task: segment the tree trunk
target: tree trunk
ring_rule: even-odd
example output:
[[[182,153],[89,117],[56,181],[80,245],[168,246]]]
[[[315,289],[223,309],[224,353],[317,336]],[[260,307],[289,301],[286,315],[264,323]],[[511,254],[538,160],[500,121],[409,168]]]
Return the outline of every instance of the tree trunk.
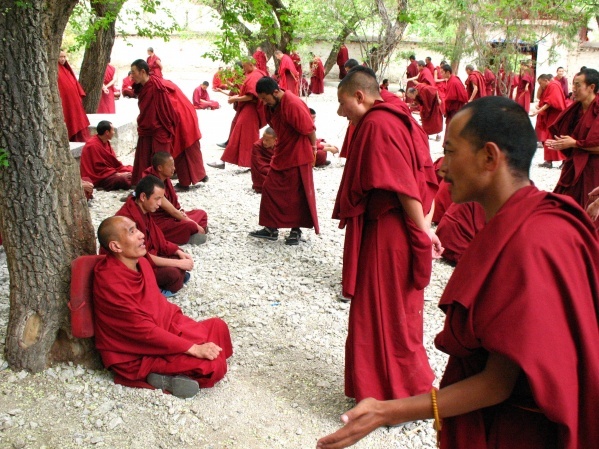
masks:
[[[408,4],[407,0],[397,0],[397,14],[393,22],[389,16],[387,6],[383,0],[376,0],[376,4],[379,17],[382,22],[384,31],[383,36],[380,36],[378,45],[370,48],[365,56],[370,67],[374,72],[380,75],[384,73],[389,62],[390,57],[399,43],[403,39],[403,34],[408,24],[403,18],[407,14],[408,8]]]
[[[452,68],[454,74],[457,74],[461,59],[463,53],[466,40],[467,24],[466,18],[463,15],[462,20],[459,21],[457,31],[456,29],[455,43],[453,48],[451,54],[450,64]]]
[[[0,169],[0,212],[2,216],[3,242],[6,251],[10,281],[10,313],[5,348],[6,359],[13,369],[25,369],[36,372],[42,370],[53,362],[66,360],[98,362],[90,340],[76,340],[71,337],[67,304],[69,298],[70,264],[78,255],[95,253],[93,228],[82,190],[78,166],[71,155],[57,87],[57,63],[63,30],[77,0],[31,0],[19,7],[15,0],[0,0],[0,39],[5,44],[0,47],[0,115],[3,121],[0,131],[0,147],[8,152],[9,167]]]
[[[91,2],[92,8],[96,16],[96,21],[100,18],[108,17],[110,21],[107,25],[99,27],[95,34],[95,39],[86,46],[80,72],[79,81],[87,95],[83,99],[83,105],[86,113],[91,114],[96,113],[101,99],[104,74],[109,61],[116,34],[115,21],[110,19],[115,19],[123,5],[123,1],[109,2],[101,0]]]
[[[324,65],[325,78],[336,63],[337,59],[337,55],[341,46],[345,41],[350,34],[354,31],[355,26],[359,19],[355,14],[349,19],[335,39],[333,46],[329,55]]]

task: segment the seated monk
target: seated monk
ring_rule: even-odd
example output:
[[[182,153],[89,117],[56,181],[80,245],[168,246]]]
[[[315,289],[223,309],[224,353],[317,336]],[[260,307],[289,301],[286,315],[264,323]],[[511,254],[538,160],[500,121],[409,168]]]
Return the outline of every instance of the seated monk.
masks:
[[[330,165],[331,161],[327,159],[327,153],[335,154],[339,153],[339,149],[331,144],[326,143],[324,139],[316,138],[316,148],[315,161],[314,166],[318,167]],[[315,123],[316,118],[316,114],[315,109],[309,108],[312,119]]]
[[[130,387],[164,389],[180,398],[193,397],[201,388],[210,388],[225,376],[227,369],[227,360],[233,353],[230,335],[226,323],[217,317],[198,322],[184,315],[179,307],[171,303],[161,294],[154,275],[144,242],[144,235],[130,218],[115,216],[104,220],[98,228],[98,240],[108,256],[97,264],[94,270],[93,292],[95,344],[102,358],[104,366],[114,372],[114,383]]]
[[[262,193],[262,186],[270,169],[270,163],[274,152],[274,148],[276,141],[276,133],[271,127],[267,127],[264,131],[262,138],[255,142],[253,145],[251,157],[251,168],[252,187],[256,193]]]
[[[193,102],[194,108],[203,110],[206,109],[212,110],[220,108],[220,104],[216,101],[210,99],[207,89],[209,85],[208,81],[204,81],[201,85],[196,88],[193,93]]]
[[[122,86],[121,91],[123,96],[127,98],[137,98],[137,94],[134,92],[133,85],[134,83],[131,70],[130,72],[129,70],[127,77],[124,78],[122,82]]]
[[[131,188],[132,166],[125,166],[118,160],[110,142],[115,133],[115,130],[111,122],[102,120],[97,124],[97,134],[88,140],[82,149],[80,161],[80,172],[82,178],[89,178],[93,184],[95,188],[101,189],[109,191]]]
[[[146,236],[145,245],[147,252],[146,256],[155,275],[157,283],[165,296],[170,297],[180,290],[190,277],[189,271],[193,269],[194,263],[192,257],[180,249],[177,245],[166,240],[161,230],[154,221],[152,215],[160,206],[164,196],[165,186],[161,180],[154,176],[149,175],[141,179],[135,188],[135,197],[130,196],[116,215],[128,217],[136,223],[138,229]]]
[[[452,203],[441,218],[437,228],[436,233],[445,249],[441,256],[450,262],[457,264],[475,236],[485,225],[485,217],[483,208],[479,203],[473,202],[468,202],[462,204]]]
[[[165,191],[159,209],[152,213],[152,219],[162,231],[167,241],[177,244],[202,244],[206,242],[207,218],[207,214],[204,210],[198,209],[185,212],[181,207],[179,203],[177,194],[170,179],[174,174],[175,168],[174,160],[170,154],[166,152],[158,152],[153,155],[152,162],[152,166],[144,171],[144,176],[152,175],[160,179],[165,184]]]

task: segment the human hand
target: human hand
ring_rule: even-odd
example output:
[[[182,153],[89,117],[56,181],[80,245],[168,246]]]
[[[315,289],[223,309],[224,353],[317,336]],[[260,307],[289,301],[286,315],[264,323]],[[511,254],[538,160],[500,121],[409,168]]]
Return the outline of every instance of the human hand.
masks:
[[[599,216],[599,199],[594,201],[588,205],[586,211],[590,217],[592,221],[596,221]]]
[[[235,103],[238,99],[240,97],[236,96],[232,96],[227,99],[227,101],[230,105],[231,104]]]
[[[219,355],[222,350],[223,349],[211,342],[210,342],[199,345],[195,344],[185,353],[197,358],[202,359],[215,360]]]
[[[440,240],[436,234],[432,229],[429,229],[428,233],[432,243],[432,258],[435,259],[440,259],[444,250],[444,248]]]

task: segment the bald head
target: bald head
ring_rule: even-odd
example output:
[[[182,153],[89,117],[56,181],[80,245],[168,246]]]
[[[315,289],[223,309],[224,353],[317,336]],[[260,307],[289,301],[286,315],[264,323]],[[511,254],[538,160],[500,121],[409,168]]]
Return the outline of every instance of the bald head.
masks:
[[[273,128],[269,127],[268,127],[264,130],[263,134],[272,136],[276,138],[276,134]]]
[[[375,73],[369,68],[361,66],[357,66],[350,71],[338,85],[338,92],[341,93],[352,95],[357,91],[362,91],[365,95],[377,98],[380,97],[379,85],[377,81]]]
[[[119,242],[122,231],[127,229],[129,222],[134,223],[129,218],[120,216],[114,216],[104,219],[98,228],[97,235],[101,247],[110,252],[112,252],[110,248],[110,242],[115,241]]]

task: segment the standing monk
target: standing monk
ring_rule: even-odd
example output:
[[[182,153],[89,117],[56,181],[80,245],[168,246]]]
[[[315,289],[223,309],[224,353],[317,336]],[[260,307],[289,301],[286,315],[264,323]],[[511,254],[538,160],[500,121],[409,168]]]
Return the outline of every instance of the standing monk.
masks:
[[[74,142],[86,142],[90,137],[88,128],[89,122],[82,103],[82,98],[86,95],[78,81],[74,73],[67,60],[66,52],[61,49],[58,61],[58,88],[61,100],[64,118],[68,133],[69,141]]]
[[[426,57],[425,60],[425,65],[434,76],[435,73],[435,66],[433,65],[431,57]]]
[[[441,101],[436,88],[425,84],[417,84],[416,86],[408,89],[406,94],[420,106],[420,115],[423,128],[427,135],[432,135],[436,134],[436,140],[440,141],[440,133],[443,128],[443,116],[441,110]]]
[[[137,119],[138,125],[138,140],[135,154],[132,183],[136,184],[141,177],[145,169],[151,166],[151,159],[153,154],[158,151],[167,151],[173,156],[179,181],[179,189],[188,190],[191,184],[207,180],[199,140],[201,138],[196,111],[190,101],[174,83],[149,74],[150,70],[146,62],[140,59],[133,62],[131,69],[135,83],[139,85],[137,89],[140,114]]]
[[[434,378],[423,343],[423,322],[424,288],[429,282],[432,268],[431,239],[435,239],[435,249],[440,253],[440,244],[430,229],[429,215],[437,187],[436,177],[430,157],[427,135],[409,114],[392,104],[382,101],[374,72],[369,68],[355,67],[338,86],[339,115],[346,117],[356,126],[332,216],[340,221],[340,228],[346,227],[343,261],[342,281],[343,295],[351,299],[348,334],[346,345],[345,394],[359,401],[367,397],[394,399],[429,392]]]
[[[416,60],[415,55],[410,55],[409,58],[410,62],[406,70],[406,75],[408,79],[408,80],[412,79],[417,78],[419,73],[418,64]],[[407,87],[413,87],[417,84],[414,81],[407,81]]]
[[[475,70],[473,65],[467,65],[465,69],[468,76],[465,82],[465,85],[468,97],[468,102],[471,102],[476,99],[487,96],[484,76],[479,71]]]
[[[269,171],[262,187],[262,196],[260,206],[259,224],[265,227],[260,230],[251,232],[249,236],[270,240],[278,240],[278,227],[292,228],[284,243],[288,245],[298,245],[301,238],[301,227],[314,228],[317,235],[319,233],[312,167],[314,163],[316,148],[315,127],[307,107],[299,97],[282,90],[273,78],[263,77],[257,84],[256,89],[258,96],[265,104],[267,122],[276,131],[277,139]]]
[[[521,67],[519,81],[517,88],[516,97],[516,102],[522,106],[526,110],[527,114],[530,110],[531,92],[534,86],[534,79],[532,70],[526,62],[522,62]]]
[[[585,207],[589,199],[588,195],[599,183],[599,100],[597,93],[599,86],[599,72],[594,69],[584,69],[574,77],[572,93],[574,103],[564,110],[561,114],[549,128],[549,133],[555,138],[545,141],[548,148],[562,151],[566,157],[562,169],[560,177],[556,186],[554,192],[570,196],[582,207]]]
[[[445,107],[446,121],[446,130],[451,120],[464,105],[468,103],[468,95],[463,83],[461,81],[456,75],[453,75],[451,65],[445,64],[442,68],[443,76],[446,80]]]
[[[260,70],[268,75],[267,63],[267,59],[265,53],[263,52],[261,47],[257,47],[256,50],[252,56],[254,59],[256,64],[255,64],[258,70]]]
[[[433,73],[427,68],[424,61],[418,61],[417,65],[418,69],[418,76],[414,77],[407,80],[408,86],[410,82],[422,83],[430,85],[428,86],[436,87],[436,83],[434,79]],[[415,84],[412,86],[413,88]]]
[[[279,60],[279,67],[278,72],[280,88],[299,96],[299,74],[290,56],[285,54],[280,50],[275,50],[275,58]]]
[[[311,72],[310,88],[310,93],[315,94],[320,94],[324,93],[324,75],[325,77],[324,68],[320,57],[314,56],[310,64]]]
[[[553,137],[548,129],[550,125],[554,123],[557,118],[566,107],[565,99],[561,85],[558,81],[552,80],[550,75],[539,75],[538,82],[540,87],[541,95],[537,110],[530,115],[533,116],[537,115],[536,125],[535,127],[537,134],[538,141],[543,142],[544,152],[544,162],[538,166],[546,168],[552,168],[552,161],[562,161],[566,159],[565,155],[560,151],[556,151],[546,146],[545,142]]]
[[[339,79],[342,80],[345,76],[347,72],[345,64],[349,59],[348,50],[344,43],[340,47],[337,55],[336,62],[339,68]]]
[[[489,65],[486,65],[484,71],[483,75],[485,82],[486,94],[487,96],[491,96],[495,95],[495,91],[496,77],[492,70],[490,69]]]
[[[108,64],[105,71],[103,82],[101,99],[98,108],[97,113],[106,113],[113,114],[116,112],[115,103],[115,86],[118,79],[116,72],[116,68],[110,64]]]
[[[148,57],[146,61],[150,70],[151,74],[159,78],[163,78],[162,70],[163,68],[161,60],[154,52],[153,48],[149,47],[147,50]]]
[[[298,77],[300,80],[303,76],[303,71],[301,63],[301,58],[297,51],[293,51],[290,55],[290,57],[292,60],[295,68],[298,73]]]
[[[569,97],[569,87],[567,78],[565,76],[565,69],[562,67],[558,67],[557,70],[555,78],[560,84],[562,88],[564,95],[565,99]]]

